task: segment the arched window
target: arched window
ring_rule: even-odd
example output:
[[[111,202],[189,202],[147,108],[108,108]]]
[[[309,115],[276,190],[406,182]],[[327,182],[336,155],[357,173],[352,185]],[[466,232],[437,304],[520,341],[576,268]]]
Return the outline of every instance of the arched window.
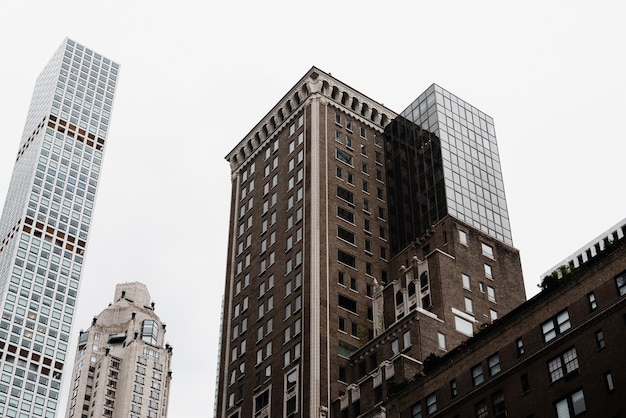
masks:
[[[410,297],[415,295],[416,291],[416,287],[414,282],[412,281],[411,281],[408,286],[408,296]]]
[[[396,306],[401,305],[403,302],[403,296],[402,291],[398,291],[396,294],[395,298],[396,300]]]

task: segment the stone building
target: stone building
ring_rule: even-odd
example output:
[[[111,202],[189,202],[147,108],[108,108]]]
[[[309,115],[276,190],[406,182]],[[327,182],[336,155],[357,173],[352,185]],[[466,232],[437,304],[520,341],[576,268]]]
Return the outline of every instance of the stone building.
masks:
[[[171,369],[172,347],[165,342],[165,325],[156,314],[146,286],[138,282],[118,284],[115,290],[114,301],[98,315],[94,317],[90,327],[80,333],[73,370],[66,415],[67,418],[85,418],[99,416],[118,418],[166,418],[171,381]]]

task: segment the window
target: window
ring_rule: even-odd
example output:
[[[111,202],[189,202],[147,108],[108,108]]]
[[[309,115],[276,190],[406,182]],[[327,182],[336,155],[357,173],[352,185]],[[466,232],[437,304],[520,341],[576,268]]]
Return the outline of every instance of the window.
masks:
[[[156,321],[150,320],[144,320],[142,324],[142,328],[141,337],[142,341],[152,345],[156,345],[158,336],[158,325]]]
[[[481,243],[482,254],[490,258],[494,258],[493,252],[493,248],[491,246],[484,243]]]
[[[443,350],[446,350],[446,337],[444,334],[440,333],[438,333],[438,347]]]
[[[337,209],[337,216],[342,219],[346,220],[348,222],[353,224],[354,222],[354,214],[350,211],[338,206]]]
[[[403,349],[405,349],[405,350],[410,347],[411,347],[411,338],[410,331],[407,331],[403,333]]]
[[[345,286],[345,277],[343,272],[339,271],[338,272],[338,283],[344,286]]]
[[[492,271],[492,267],[488,264],[485,263],[484,266],[485,276],[488,278],[492,278],[493,276]]]
[[[354,205],[354,193],[349,191],[341,186],[337,186],[337,196],[353,205]]]
[[[498,352],[488,358],[487,361],[488,362],[489,372],[490,376],[493,376],[500,372],[501,370]]]
[[[346,322],[345,318],[339,317],[338,320],[338,329],[343,332],[346,332]]]
[[[487,404],[485,400],[482,400],[476,404],[475,407],[476,418],[487,418],[488,416],[488,411]]]
[[[525,393],[529,391],[530,390],[529,383],[528,375],[527,374],[523,374],[520,378],[521,380],[521,384],[523,393]]]
[[[562,399],[555,403],[557,418],[567,418],[574,417],[586,412],[586,406],[584,398],[584,394],[582,389],[581,389]]]
[[[624,272],[615,278],[615,280],[619,296],[623,296],[626,295],[626,272]]]
[[[473,314],[473,310],[472,301],[470,298],[465,297],[464,299],[465,305],[465,311],[471,314]]]
[[[459,239],[460,243],[467,246],[468,244],[467,238],[467,234],[465,231],[459,230]]]
[[[455,327],[457,331],[462,333],[468,336],[473,336],[473,327],[472,323],[458,316],[455,316]]]
[[[479,364],[471,368],[471,373],[473,386],[476,386],[481,384],[484,380],[483,370],[481,364]]]
[[[470,278],[468,275],[464,274],[462,274],[462,280],[463,288],[467,290],[470,290]]]
[[[341,116],[340,114],[336,114],[335,117],[335,123],[340,126],[341,126]]]
[[[348,165],[352,166],[353,164],[353,156],[339,149],[336,149],[336,159]]]
[[[422,418],[421,404],[419,403],[417,403],[411,406],[411,418]]]
[[[487,290],[488,300],[495,303],[496,302],[495,293],[495,289],[492,287],[491,286],[487,286]]]
[[[492,395],[492,403],[495,417],[498,418],[502,417],[506,417],[506,410],[505,405],[504,394],[502,390],[500,390]]]
[[[352,299],[340,294],[339,296],[338,294],[338,303],[339,307],[340,307],[354,313],[357,313],[357,302]]]
[[[450,389],[451,397],[453,398],[457,396],[458,394],[457,382],[453,379],[454,380],[450,381]]]
[[[426,397],[426,404],[427,414],[431,414],[437,411],[437,404],[436,395],[437,394],[433,393]]]
[[[597,330],[595,334],[596,338],[597,348],[600,349],[604,348],[606,345],[604,337],[603,332],[602,330]]]
[[[341,250],[338,250],[338,261],[350,267],[355,268],[356,268],[356,260],[355,256],[349,254]]]
[[[519,357],[525,353],[524,344],[522,339],[521,337],[516,340],[517,353]]]
[[[338,238],[339,238],[352,244],[355,244],[355,234],[352,232],[345,229],[340,226],[337,227],[337,232]]]
[[[542,324],[542,330],[544,342],[547,342],[553,339],[558,335],[566,331],[571,328],[568,311],[566,310],[559,313],[559,314],[547,321]]]
[[[575,371],[577,371],[579,366],[577,358],[577,354],[575,348],[571,348],[557,357],[553,359],[548,362],[548,369],[550,376],[551,382],[554,382],[562,378],[566,375]]]
[[[497,311],[491,309],[489,310],[490,314],[490,318],[492,322],[496,321],[498,317]]]
[[[607,372],[604,374],[607,390],[610,392],[614,390],[615,389],[614,384],[614,383],[611,372]]]
[[[254,404],[255,416],[260,415],[260,411],[261,411],[269,405],[269,398],[270,396],[269,389],[266,389],[266,390],[257,396],[255,397]]]
[[[596,309],[597,309],[597,302],[594,291],[592,292],[587,295],[588,299],[589,306],[589,310],[592,311]]]

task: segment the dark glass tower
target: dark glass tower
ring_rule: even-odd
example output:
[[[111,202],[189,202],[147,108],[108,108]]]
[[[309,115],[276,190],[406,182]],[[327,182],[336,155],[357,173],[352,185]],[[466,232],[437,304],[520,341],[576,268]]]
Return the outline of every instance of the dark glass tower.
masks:
[[[492,118],[437,85],[433,84],[385,128],[385,145],[391,250],[392,254],[396,254],[448,214],[508,245],[512,245],[512,239],[493,122]]]

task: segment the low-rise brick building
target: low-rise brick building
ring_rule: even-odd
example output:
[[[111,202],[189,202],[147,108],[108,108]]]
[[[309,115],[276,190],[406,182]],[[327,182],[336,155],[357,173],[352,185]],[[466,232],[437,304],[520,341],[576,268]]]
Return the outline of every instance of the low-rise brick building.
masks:
[[[619,225],[612,236],[615,240],[604,239],[593,257],[574,267],[564,268],[543,280],[543,290],[537,295],[489,325],[483,327],[473,336],[446,353],[426,331],[441,328],[429,322],[440,320],[418,309],[411,311],[351,357],[352,368],[349,373],[355,376],[344,395],[333,403],[333,416],[350,417],[568,417],[572,416],[617,417],[626,413],[623,390],[626,385],[626,367],[620,356],[626,343],[626,248],[624,234],[626,225]]]

